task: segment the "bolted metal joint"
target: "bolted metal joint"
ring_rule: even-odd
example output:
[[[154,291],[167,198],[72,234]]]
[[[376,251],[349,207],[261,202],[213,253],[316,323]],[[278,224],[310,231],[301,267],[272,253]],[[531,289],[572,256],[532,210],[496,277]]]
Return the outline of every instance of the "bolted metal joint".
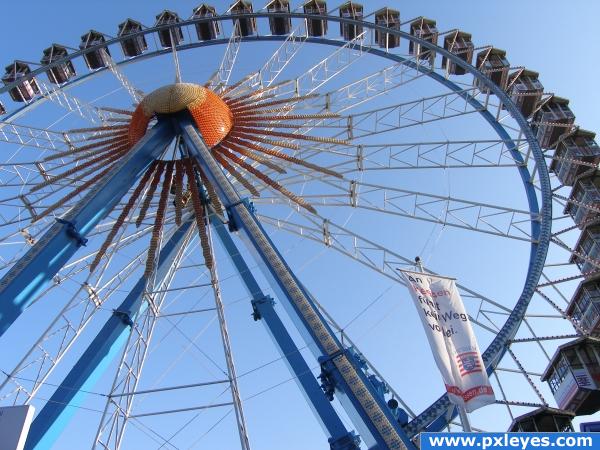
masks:
[[[378,395],[385,401],[385,396],[389,391],[389,389],[386,383],[378,378],[375,374],[369,374],[371,375],[367,375],[368,380],[370,381]]]
[[[400,407],[398,401],[393,397],[386,401],[386,394],[389,394],[390,390],[386,382],[381,379],[375,374],[368,374],[369,366],[367,361],[363,355],[354,347],[348,347],[345,352],[347,356],[353,358],[355,362],[359,367],[366,374],[367,378],[373,387],[378,396],[385,402],[393,415],[401,426],[408,424],[408,416],[405,410]]]
[[[335,392],[336,382],[333,375],[331,368],[332,362],[333,357],[320,357],[319,362],[321,366],[321,374],[317,377],[321,382],[320,386],[325,394],[326,398],[330,401],[333,401]]]
[[[260,311],[261,305],[266,304],[268,304],[272,306],[276,304],[273,298],[269,296],[265,296],[261,298],[253,300],[251,302],[253,310],[252,316],[255,322],[262,319],[262,315]]]
[[[134,323],[130,315],[130,311],[127,311],[113,310],[113,315],[121,320],[122,322],[130,327],[133,327]]]
[[[358,366],[359,367],[364,371],[368,370],[368,365],[367,361],[363,355],[354,347],[348,347],[346,350],[346,354],[353,359]]]
[[[77,243],[78,247],[86,246],[88,239],[83,237],[79,232],[75,226],[75,222],[63,219],[57,218],[56,221],[66,226],[66,232],[68,236],[74,239]]]
[[[226,207],[227,217],[228,230],[233,233],[239,231],[239,227],[235,220],[234,216],[231,212],[232,207],[236,205],[234,205]]]
[[[232,214],[232,209],[241,204],[245,204],[251,214],[254,214],[256,211],[254,204],[248,198],[244,198],[239,201],[226,206],[226,210],[228,219],[228,228],[230,232],[237,232],[239,229],[239,227],[235,220],[234,214]]]
[[[330,438],[328,441],[330,445],[330,450],[358,450],[360,447],[361,440],[359,436],[352,431],[351,431],[342,437],[337,439]]]
[[[232,214],[232,211],[237,205],[245,203],[249,203],[247,199],[243,199],[238,202],[236,202],[226,206],[226,210],[228,218],[228,228],[230,232],[235,232],[239,231],[239,227],[235,220],[234,214]]]

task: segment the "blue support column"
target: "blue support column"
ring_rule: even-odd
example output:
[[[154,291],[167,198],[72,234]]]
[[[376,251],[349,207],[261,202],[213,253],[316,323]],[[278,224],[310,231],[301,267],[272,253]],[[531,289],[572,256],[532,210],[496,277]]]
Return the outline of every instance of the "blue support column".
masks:
[[[322,379],[329,388],[331,393],[335,392],[359,431],[364,441],[370,449],[411,449],[415,448],[383,399],[361,369],[353,354],[343,347],[322,316],[320,312],[269,238],[256,218],[248,202],[242,200],[233,186],[226,177],[197,130],[188,116],[183,114],[178,117],[180,130],[189,151],[195,157],[218,192],[234,224],[242,233],[250,250],[254,252],[256,258],[305,340],[308,346],[318,358],[323,370]]]
[[[46,232],[40,239],[4,276],[0,281],[0,336],[4,333],[43,288],[72,256],[86,241],[85,237],[100,221],[106,217],[146,169],[153,159],[159,156],[173,138],[173,131],[170,122],[166,120],[159,120],[158,124],[147,133],[118,164],[114,171],[102,180],[72,209]]]
[[[280,353],[289,368],[312,410],[326,434],[332,450],[357,450],[359,446],[353,433],[348,432],[332,405],[326,397],[319,384],[281,320],[274,310],[274,301],[263,292],[223,223],[213,215],[211,221],[221,242],[238,272],[252,300],[255,320],[262,320],[270,334]]]
[[[32,423],[25,446],[25,450],[40,449],[50,449],[75,412],[77,406],[81,405],[89,391],[127,340],[130,326],[147,307],[147,302],[143,301],[143,295],[146,283],[146,279],[142,276],[124,300],[109,319],[67,375]],[[193,224],[194,220],[188,220],[181,225],[160,252],[158,265],[156,271],[156,279],[161,280],[166,276],[176,257],[182,249],[185,242],[185,238]]]

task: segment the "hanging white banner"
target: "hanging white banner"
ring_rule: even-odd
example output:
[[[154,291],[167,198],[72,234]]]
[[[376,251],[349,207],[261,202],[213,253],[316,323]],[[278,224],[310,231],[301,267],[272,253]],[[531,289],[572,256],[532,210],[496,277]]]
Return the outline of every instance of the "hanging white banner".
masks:
[[[408,289],[411,294],[422,322],[434,357],[443,379],[451,402],[465,408],[469,413],[481,407],[495,402],[495,397],[485,369],[475,336],[454,279],[423,273],[400,270],[407,282]]]

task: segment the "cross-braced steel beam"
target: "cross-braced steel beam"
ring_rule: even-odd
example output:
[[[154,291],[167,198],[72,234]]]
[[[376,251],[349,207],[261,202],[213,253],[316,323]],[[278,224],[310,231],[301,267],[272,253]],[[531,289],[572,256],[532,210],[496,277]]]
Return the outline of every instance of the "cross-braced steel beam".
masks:
[[[189,117],[182,114],[179,118],[179,125],[184,140],[190,153],[200,165],[221,196],[222,203],[226,205],[234,227],[239,229],[250,247],[255,253],[259,262],[301,334],[321,364],[323,383],[330,395],[337,393],[340,401],[350,416],[368,447],[378,446],[382,448],[413,449],[413,445],[390,410],[361,369],[353,354],[342,346],[322,315],[264,231],[247,202],[243,201],[216,161]]]
[[[239,21],[235,21],[233,30],[229,42],[222,59],[219,69],[211,78],[207,83],[207,87],[212,90],[219,90],[223,89],[227,86],[234,67],[241,43],[241,37]]]
[[[30,429],[25,448],[29,450],[50,448],[60,433],[68,423],[75,411],[75,407],[82,403],[85,396],[110,362],[122,347],[129,333],[131,324],[147,307],[144,297],[146,280],[143,276],[137,282],[133,288],[107,321],[36,417]],[[164,246],[160,254],[155,279],[162,280],[184,248],[194,220],[190,219],[182,224]]]
[[[332,449],[347,450],[354,450],[359,447],[352,433],[347,431],[344,425],[331,404],[325,396],[312,372],[285,326],[275,311],[275,303],[273,299],[265,295],[225,226],[220,219],[213,216],[211,221],[221,243],[240,276],[245,288],[252,300],[255,320],[260,320],[264,323],[281,355],[290,370],[313,412],[327,436]]]
[[[0,336],[11,325],[42,289],[80,247],[86,243],[85,236],[103,219],[107,216],[152,161],[162,153],[173,137],[171,125],[166,121],[159,121],[131,151],[117,163],[116,169],[104,178],[72,209],[46,232],[0,281]]]

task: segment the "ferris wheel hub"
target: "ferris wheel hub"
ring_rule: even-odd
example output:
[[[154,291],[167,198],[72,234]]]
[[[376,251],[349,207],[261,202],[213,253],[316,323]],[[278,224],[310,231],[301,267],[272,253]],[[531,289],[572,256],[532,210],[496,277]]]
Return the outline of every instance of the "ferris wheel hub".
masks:
[[[189,83],[175,83],[157,89],[146,96],[137,107],[133,114],[129,129],[129,139],[132,146],[145,134],[151,119],[157,114],[172,114],[188,109],[209,148],[215,146],[225,138],[233,126],[233,114],[223,99],[216,93],[200,85]]]
[[[201,103],[205,101],[207,89],[199,85],[191,83],[175,83],[158,88],[143,98],[139,105],[147,116],[151,116],[156,113],[165,114],[176,113],[186,108],[191,104],[197,102]]]

